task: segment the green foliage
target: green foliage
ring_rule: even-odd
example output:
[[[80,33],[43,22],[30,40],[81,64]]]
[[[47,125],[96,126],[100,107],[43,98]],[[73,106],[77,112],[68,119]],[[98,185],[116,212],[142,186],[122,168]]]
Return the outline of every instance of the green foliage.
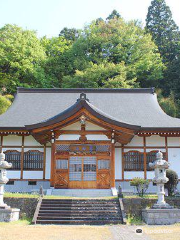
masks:
[[[84,71],[89,67],[91,63],[98,65],[110,63],[117,64],[121,64],[123,63],[126,67],[126,79],[128,80],[137,79],[137,83],[140,83],[140,87],[148,87],[153,85],[156,86],[159,80],[162,76],[163,65],[159,54],[156,46],[152,41],[150,35],[145,33],[145,32],[139,24],[139,23],[134,21],[126,22],[121,18],[115,18],[108,21],[93,22],[88,26],[86,26],[81,35],[73,45],[70,51],[72,56],[72,61],[73,67],[76,71],[74,72],[74,76],[76,79],[77,71]],[[69,76],[68,77],[68,81],[70,81]],[[116,85],[118,84],[112,84],[112,86]]]
[[[68,28],[66,27],[62,29],[59,35],[59,37],[64,37],[66,40],[74,42],[75,41],[78,39],[80,32],[81,31],[74,28]]]
[[[152,34],[153,39],[157,45],[160,52],[165,62],[169,62],[175,58],[177,51],[177,46],[180,39],[180,36],[178,26],[177,26],[172,18],[172,14],[170,9],[166,4],[165,0],[153,0],[150,7],[149,7],[147,16],[146,21],[146,27],[148,32]]]
[[[11,105],[11,100],[12,102],[13,96],[11,95],[1,95],[0,93],[0,114],[4,113]]]
[[[18,86],[35,87],[43,87],[47,85],[43,83],[45,78],[43,70],[41,66],[42,61],[46,60],[46,55],[43,47],[41,46],[40,41],[36,36],[35,32],[27,30],[23,30],[23,29],[15,25],[6,25],[0,29],[0,73],[1,71],[0,78],[0,87],[6,87],[9,94],[15,92]]]
[[[163,97],[162,92],[159,88],[156,92],[158,97],[158,101],[161,107],[164,111],[165,112],[169,115],[173,117],[177,117],[178,115],[178,109],[179,109],[177,104],[176,104],[173,92],[172,91],[170,95],[168,96],[170,97]]]
[[[169,105],[169,95],[172,91],[174,92],[175,102],[178,103],[178,99],[180,99],[179,90],[180,80],[179,78],[180,74],[179,70],[180,62],[179,58],[180,50],[180,34],[179,29],[172,17],[172,14],[170,9],[166,4],[165,0],[153,0],[150,7],[149,7],[147,16],[146,21],[146,26],[147,32],[151,34],[153,39],[158,47],[159,51],[166,66],[164,70],[164,75],[159,83],[159,87],[163,89],[163,93],[167,98],[163,104],[167,105],[167,101]]]
[[[63,78],[63,82],[62,86],[65,88],[72,88],[76,87],[81,88],[96,88],[100,87],[109,88],[131,88],[136,85],[137,86],[139,85],[135,83],[135,79],[129,80],[127,80],[127,70],[125,65],[123,62],[119,64],[110,63],[94,64],[91,61],[88,68],[87,68],[83,71],[76,70],[75,75],[73,76],[66,76]]]
[[[173,196],[178,183],[178,174],[174,171],[170,169],[169,168],[166,172],[166,175],[169,180],[165,185],[165,188],[169,189],[168,190],[168,194],[169,196]]]
[[[116,11],[118,10],[113,10],[111,14],[106,18],[106,20],[110,20],[116,18],[121,18],[121,15]]]
[[[143,223],[142,219],[140,217],[130,214],[128,214],[127,217],[127,224],[132,225],[142,225]]]
[[[137,178],[132,179],[132,181],[130,181],[130,185],[133,186],[135,186],[139,196],[142,197],[143,197],[149,186],[149,180],[140,178],[137,177]]]

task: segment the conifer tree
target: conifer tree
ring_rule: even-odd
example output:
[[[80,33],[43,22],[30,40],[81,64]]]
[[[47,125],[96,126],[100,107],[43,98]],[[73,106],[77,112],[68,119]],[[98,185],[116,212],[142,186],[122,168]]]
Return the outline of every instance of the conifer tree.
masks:
[[[158,47],[164,62],[168,64],[169,63],[176,57],[178,48],[178,43],[180,40],[180,35],[178,27],[174,21],[172,17],[172,14],[170,8],[166,4],[165,0],[153,0],[148,10],[148,12],[146,20],[146,27],[147,31],[151,34],[153,39]]]

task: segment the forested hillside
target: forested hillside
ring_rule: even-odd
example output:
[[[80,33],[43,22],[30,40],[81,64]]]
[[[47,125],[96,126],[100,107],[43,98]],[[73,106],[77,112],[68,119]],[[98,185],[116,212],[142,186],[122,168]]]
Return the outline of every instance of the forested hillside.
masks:
[[[155,87],[158,94],[159,101],[163,109],[172,116],[180,116],[180,34],[179,29],[173,20],[171,12],[164,0],[153,0],[148,10],[145,28],[138,20],[125,21],[115,9],[106,19],[101,18],[96,19],[82,29],[69,29],[65,27],[60,31],[59,36],[50,38],[45,37],[38,39],[36,32],[25,30],[15,25],[6,25],[0,29],[0,87],[1,91],[0,100],[0,113],[3,113],[10,105],[17,87],[46,88],[124,88]]]

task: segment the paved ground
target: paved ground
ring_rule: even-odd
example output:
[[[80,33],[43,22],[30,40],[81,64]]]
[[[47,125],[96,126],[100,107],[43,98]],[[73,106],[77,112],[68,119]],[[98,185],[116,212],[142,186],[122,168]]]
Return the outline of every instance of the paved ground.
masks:
[[[152,240],[180,240],[180,225],[166,226],[155,226],[157,227],[149,226],[139,226],[141,227],[124,225],[113,226],[115,225],[109,226],[69,226],[47,225],[29,225],[14,223],[9,224],[5,223],[0,223],[0,240]],[[141,234],[136,234],[136,229],[142,229],[143,233]]]

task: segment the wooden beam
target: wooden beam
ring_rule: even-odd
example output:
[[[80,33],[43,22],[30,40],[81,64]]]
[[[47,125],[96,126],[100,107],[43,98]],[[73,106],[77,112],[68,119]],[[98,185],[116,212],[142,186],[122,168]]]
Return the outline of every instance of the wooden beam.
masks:
[[[147,179],[147,159],[146,156],[147,158],[146,153],[146,138],[147,137],[143,136],[143,140],[144,150],[144,179]]]
[[[1,144],[0,148],[2,149],[0,149],[2,152],[3,146],[3,136],[1,136]]]
[[[44,145],[44,149],[43,162],[43,179],[45,179],[46,167],[46,145]]]
[[[122,180],[124,180],[124,145],[122,145]]]
[[[64,134],[79,135],[83,135],[81,134],[86,135],[105,135],[110,133],[110,131],[102,130],[84,130],[86,131],[80,130],[60,130],[58,131],[57,129],[56,133],[61,135]]]
[[[55,145],[56,147],[55,143],[52,143],[51,152],[51,177],[50,182],[52,187],[54,187],[54,175],[55,161]]]
[[[164,160],[168,161],[168,140],[166,135],[165,137],[165,141],[166,155],[166,159]]]
[[[21,153],[21,174],[20,178],[23,179],[23,172],[24,158],[24,136],[22,136],[22,140]]]
[[[113,143],[111,143],[111,187],[115,187],[115,144]]]

